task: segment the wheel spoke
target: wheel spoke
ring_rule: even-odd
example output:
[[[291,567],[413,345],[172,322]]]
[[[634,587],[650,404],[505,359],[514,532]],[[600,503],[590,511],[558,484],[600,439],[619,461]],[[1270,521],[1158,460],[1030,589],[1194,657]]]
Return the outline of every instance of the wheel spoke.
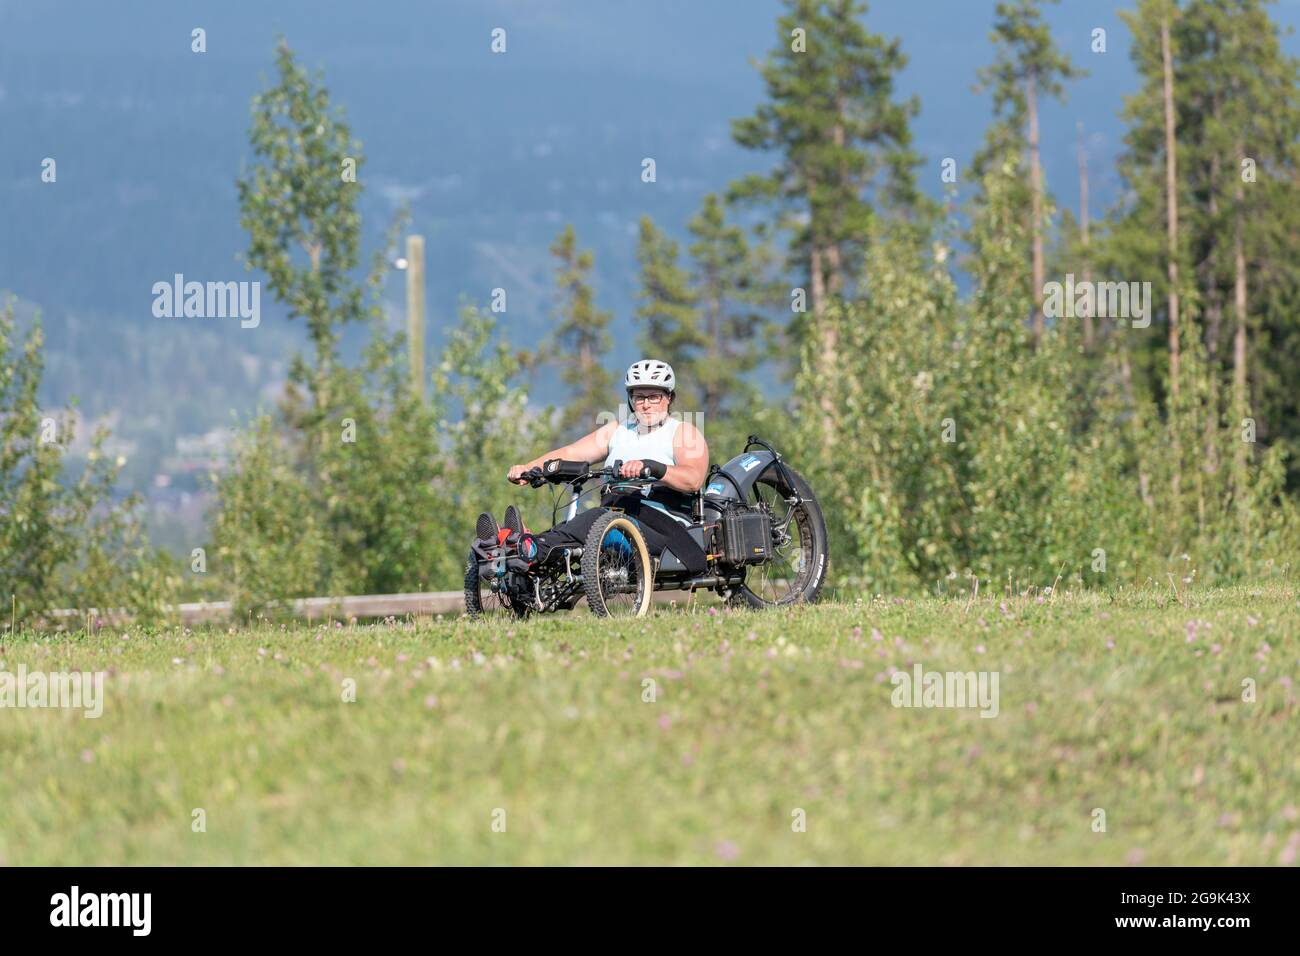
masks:
[[[467,613],[473,618],[483,620],[495,620],[503,618],[517,618],[527,613],[528,609],[525,605],[515,606],[508,595],[501,591],[493,590],[492,585],[495,581],[501,586],[505,585],[508,578],[499,578],[484,580],[479,574],[477,557],[471,552],[466,568],[465,592]]]
[[[515,615],[515,611],[507,596],[497,591],[492,590],[489,582],[480,581],[480,605],[482,609],[482,615],[486,618],[495,618]]]
[[[642,565],[642,552],[622,529],[610,526],[602,532],[597,554],[596,573],[601,600],[609,616],[636,616],[646,598],[647,583],[645,569]]]
[[[785,603],[803,590],[812,564],[812,541],[811,520],[804,505],[790,508],[786,492],[793,492],[778,486],[776,478],[764,474],[753,486],[754,503],[768,512],[774,534],[784,529],[785,542],[779,545],[775,539],[771,542],[770,560],[750,570],[746,587],[765,604]]]

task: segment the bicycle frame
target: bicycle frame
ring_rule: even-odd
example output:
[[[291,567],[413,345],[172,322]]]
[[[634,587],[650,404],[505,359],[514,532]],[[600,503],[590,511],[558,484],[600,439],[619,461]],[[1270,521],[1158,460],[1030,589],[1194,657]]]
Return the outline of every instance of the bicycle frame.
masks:
[[[614,466],[597,469],[591,469],[582,475],[562,482],[570,488],[570,496],[568,502],[564,505],[566,522],[576,517],[581,499],[594,491],[603,490],[613,485],[626,485],[637,489],[650,483],[653,479],[631,478],[621,478],[617,473],[623,462],[616,462]],[[583,491],[582,487],[592,478],[617,478],[617,480]],[[552,511],[552,524],[558,524],[557,516],[561,506],[557,504]],[[546,480],[539,474],[536,482],[531,482],[535,488]]]

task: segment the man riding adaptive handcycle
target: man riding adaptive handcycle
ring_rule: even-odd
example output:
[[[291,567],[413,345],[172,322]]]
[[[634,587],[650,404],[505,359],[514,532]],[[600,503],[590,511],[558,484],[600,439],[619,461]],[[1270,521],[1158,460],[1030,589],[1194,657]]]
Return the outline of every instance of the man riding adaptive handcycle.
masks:
[[[496,613],[518,616],[573,607],[583,598],[597,616],[644,616],[654,590],[709,588],[732,604],[763,607],[817,600],[827,572],[827,537],[823,516],[809,486],[769,444],[751,435],[743,453],[721,467],[709,468],[709,449],[699,429],[670,415],[676,387],[675,373],[666,362],[642,359],[628,368],[624,383],[633,418],[604,425],[575,442],[508,470],[508,481],[537,488],[546,483],[568,486],[567,517],[543,533],[527,530],[515,505],[508,506],[501,526],[488,512],[480,515],[465,572],[466,613],[476,617]],[[579,502],[598,489],[599,505],[580,512]],[[597,489],[582,490],[592,478],[603,482]]]

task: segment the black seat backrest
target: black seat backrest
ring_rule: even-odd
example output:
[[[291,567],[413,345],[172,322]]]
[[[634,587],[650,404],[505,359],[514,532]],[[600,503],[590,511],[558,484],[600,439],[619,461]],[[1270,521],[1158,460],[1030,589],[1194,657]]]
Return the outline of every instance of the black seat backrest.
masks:
[[[698,490],[692,493],[683,492],[657,485],[651,491],[649,498],[665,505],[670,511],[695,520],[698,513],[698,506],[700,495]]]

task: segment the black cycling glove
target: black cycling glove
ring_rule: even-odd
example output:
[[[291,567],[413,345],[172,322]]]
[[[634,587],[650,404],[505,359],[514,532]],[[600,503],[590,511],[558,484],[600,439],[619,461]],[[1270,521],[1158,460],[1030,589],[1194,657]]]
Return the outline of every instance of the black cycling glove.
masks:
[[[644,460],[641,477],[659,480],[664,478],[668,466],[660,462],[653,460]]]

